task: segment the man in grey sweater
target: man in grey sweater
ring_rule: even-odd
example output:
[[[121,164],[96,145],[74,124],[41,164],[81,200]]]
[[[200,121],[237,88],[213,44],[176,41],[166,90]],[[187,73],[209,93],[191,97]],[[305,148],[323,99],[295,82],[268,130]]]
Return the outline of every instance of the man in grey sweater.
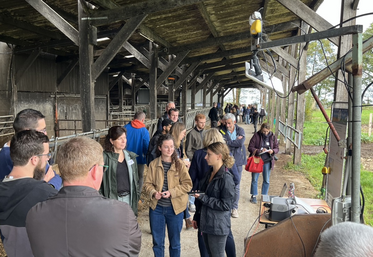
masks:
[[[87,137],[78,137],[70,140],[59,148],[57,156],[59,168],[63,182],[63,187],[56,196],[36,205],[29,211],[26,221],[26,227],[32,250],[34,255],[39,257],[48,256],[60,257],[65,256],[138,256],[141,245],[141,232],[132,209],[128,204],[112,199],[108,199],[100,195],[97,191],[100,187],[104,171],[107,167],[103,161],[102,148],[98,142]],[[53,230],[49,225],[53,221]]]

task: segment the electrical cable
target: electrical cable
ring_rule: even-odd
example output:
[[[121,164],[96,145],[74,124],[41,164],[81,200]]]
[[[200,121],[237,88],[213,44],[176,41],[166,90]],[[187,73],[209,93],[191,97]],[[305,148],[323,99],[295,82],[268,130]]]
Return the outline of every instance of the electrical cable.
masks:
[[[325,227],[331,220],[331,218],[327,220],[324,224],[319,233],[319,235],[316,241],[313,249],[312,252],[311,256],[315,255],[314,254],[319,241],[321,234],[323,231]]]
[[[256,233],[257,230],[259,226],[259,222],[257,224],[257,226],[255,232],[251,235],[250,239],[245,247],[246,247],[246,251],[245,249],[243,256],[244,257],[246,256],[249,249],[250,244],[253,237]],[[266,213],[262,213],[264,214],[258,215],[258,216],[255,221],[254,221],[247,234],[245,238],[248,239],[249,237],[250,232],[255,224],[260,218],[260,217],[264,215]]]
[[[361,209],[360,216],[360,220],[363,224],[365,223],[364,220],[364,216],[365,202],[365,198],[363,190],[360,184],[361,201],[360,203]]]
[[[295,224],[293,220],[293,218],[290,214],[290,219],[292,223],[294,228],[295,228],[296,233],[297,233],[300,240],[302,244],[304,256],[306,257],[307,256],[306,251],[305,245],[300,235],[298,230],[297,229]],[[290,207],[288,201],[285,201],[288,207],[289,212],[291,212]]]
[[[339,24],[336,25],[328,29],[328,30],[333,29],[341,25],[350,21],[364,16],[373,15],[373,12],[369,12],[371,13],[367,13],[356,16],[348,19]]]

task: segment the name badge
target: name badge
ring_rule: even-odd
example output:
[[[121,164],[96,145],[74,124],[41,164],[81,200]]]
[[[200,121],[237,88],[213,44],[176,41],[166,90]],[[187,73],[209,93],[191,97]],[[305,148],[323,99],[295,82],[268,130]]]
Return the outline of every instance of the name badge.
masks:
[[[132,159],[128,161],[129,166],[130,165],[133,165],[134,163],[134,161]]]
[[[269,142],[266,142],[266,145],[269,145]]]

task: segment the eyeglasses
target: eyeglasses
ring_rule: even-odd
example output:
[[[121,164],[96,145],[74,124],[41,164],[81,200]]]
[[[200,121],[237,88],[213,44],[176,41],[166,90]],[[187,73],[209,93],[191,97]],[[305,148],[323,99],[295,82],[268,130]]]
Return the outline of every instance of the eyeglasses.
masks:
[[[52,156],[52,154],[50,153],[46,153],[48,154],[40,154],[35,156],[46,156],[50,159]]]
[[[37,131],[45,134],[47,131],[45,128],[41,130],[37,130]]]
[[[109,166],[107,165],[99,165],[98,163],[98,166],[103,167],[103,172],[106,172]],[[93,168],[94,167],[96,166],[96,164],[92,166],[89,170],[90,172]]]

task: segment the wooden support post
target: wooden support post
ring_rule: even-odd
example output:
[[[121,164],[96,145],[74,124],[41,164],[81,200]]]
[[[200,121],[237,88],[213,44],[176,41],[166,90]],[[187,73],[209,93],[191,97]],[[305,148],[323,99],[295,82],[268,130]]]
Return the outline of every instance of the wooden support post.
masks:
[[[276,96],[276,104],[275,119],[277,121],[273,124],[276,126],[275,130],[275,134],[276,138],[278,138],[279,130],[279,124],[280,112],[282,105],[281,107],[282,101],[282,100],[277,94]],[[283,77],[283,82],[285,79],[285,77]]]
[[[301,94],[297,93],[297,97],[296,108],[296,124],[295,128],[303,134],[303,128],[305,117],[305,94]],[[299,69],[298,84],[305,80],[306,79],[307,65],[307,51],[308,50],[304,49],[305,43],[300,45],[300,48],[302,52],[299,63]],[[301,165],[301,148],[298,148],[294,146],[294,152],[293,163],[297,165]],[[309,25],[308,25],[303,22],[302,23],[302,27],[301,34],[304,34],[305,31],[308,31]],[[303,136],[300,143],[300,147],[301,146],[303,141]]]
[[[343,82],[344,80],[344,75],[341,71],[340,68],[337,73],[337,79],[335,80],[334,101],[339,102],[348,102],[348,93]],[[337,58],[338,59],[345,55],[352,47],[352,35],[350,34],[339,37],[339,45],[338,49]],[[351,9],[354,0],[343,0],[341,4],[341,22],[348,19],[356,16],[356,10]],[[342,24],[343,27],[355,25],[357,21],[354,19],[346,23]]]
[[[133,111],[135,111],[136,99],[136,92],[137,92],[135,80],[135,73],[131,73],[131,87],[132,89],[131,94],[131,98],[132,102],[131,109]]]
[[[150,103],[150,119],[154,119],[157,118],[158,114],[157,97],[157,84],[156,86],[157,80],[157,76],[158,56],[158,50],[155,44],[151,43],[150,44],[150,57],[151,67],[149,73],[149,83]]]
[[[118,80],[118,96],[119,108],[119,112],[123,112],[124,110],[123,106],[124,92],[123,84],[123,80],[122,78]]]
[[[187,107],[187,90],[188,86],[186,80],[182,85],[182,91],[181,108],[180,106],[182,114],[184,117],[183,123],[186,124],[187,112],[188,108]]]
[[[217,90],[214,92],[212,91],[214,91],[213,89],[210,93],[210,101],[208,106],[212,106],[213,100],[214,95],[216,94]]]
[[[203,99],[203,108],[206,108],[206,99],[207,93],[206,95],[208,85],[205,85],[203,88],[203,94],[202,99],[203,97],[202,101]]]
[[[192,85],[191,90],[191,109],[194,110],[196,108],[195,103],[196,88],[196,84],[195,81]]]
[[[91,69],[93,62],[93,45],[89,43],[90,26],[86,16],[82,4],[85,4],[81,1],[78,1],[78,11],[79,33],[79,61],[80,83],[81,110],[82,120],[82,128],[83,132],[88,132],[95,129],[95,123],[94,100],[95,93],[94,88],[94,84],[92,76]]]
[[[171,83],[169,83],[168,88],[168,101],[173,101],[174,103],[175,99],[174,86],[175,81],[174,83],[174,81]]]
[[[286,122],[286,98],[284,97],[282,98],[281,99],[281,108],[280,115],[279,119],[283,122]],[[287,83],[289,80],[284,75],[282,82],[283,80],[283,87],[284,95],[287,95]],[[285,137],[281,137],[283,138],[282,142],[284,143],[285,141]],[[279,124],[278,122],[277,124]],[[277,130],[276,131],[277,133]]]
[[[294,125],[294,99],[295,95],[294,92],[291,92],[288,98],[288,110],[287,123],[286,121],[287,126],[289,126],[293,127]],[[290,92],[295,81],[295,67],[294,69],[291,65],[290,70],[290,78],[288,88],[289,86],[288,92]],[[287,154],[291,154],[291,142],[290,140],[286,140],[285,153]],[[289,50],[292,56],[295,56],[297,47],[297,46],[292,45]]]

